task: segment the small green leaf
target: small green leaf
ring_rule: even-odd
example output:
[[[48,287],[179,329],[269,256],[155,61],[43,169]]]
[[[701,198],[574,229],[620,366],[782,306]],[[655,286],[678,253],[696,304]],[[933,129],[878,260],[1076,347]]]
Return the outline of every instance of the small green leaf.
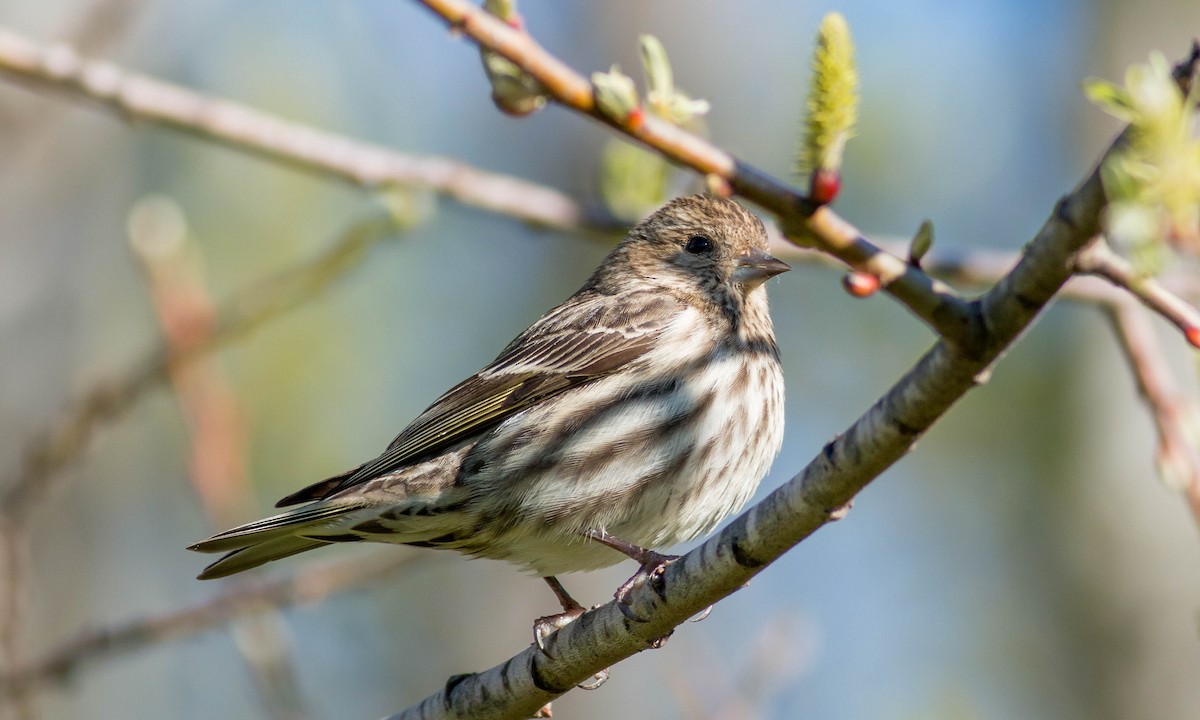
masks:
[[[1083,88],[1085,95],[1090,101],[1116,116],[1129,121],[1131,118],[1132,106],[1129,94],[1125,89],[1110,82],[1101,79],[1089,78],[1083,82]]]
[[[665,49],[662,44],[655,36],[647,34],[639,37],[639,43],[642,61],[647,81],[648,94],[657,94],[668,96],[674,93],[673,74]]]
[[[665,49],[659,40],[651,35],[642,35],[640,39],[641,56],[648,89],[646,98],[649,109],[656,115],[663,118],[676,125],[686,126],[710,110],[709,102],[690,98],[674,86],[672,70]]]
[[[912,264],[919,266],[922,260],[932,247],[934,239],[934,226],[930,220],[924,219],[921,224],[911,243],[910,248],[909,257]]]

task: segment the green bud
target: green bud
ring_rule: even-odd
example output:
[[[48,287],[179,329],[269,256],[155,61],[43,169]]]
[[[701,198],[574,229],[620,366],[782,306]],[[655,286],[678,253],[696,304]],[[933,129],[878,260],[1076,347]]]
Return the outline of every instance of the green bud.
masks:
[[[542,108],[547,100],[547,96],[541,84],[518,66],[506,58],[492,51],[481,48],[480,53],[485,72],[492,87],[492,98],[497,107],[505,113],[516,116],[524,116]],[[511,24],[519,20],[516,10],[515,0],[485,0],[484,9],[494,16]]]
[[[924,257],[932,247],[934,239],[934,226],[930,220],[926,219],[922,222],[910,245],[909,260],[912,265],[919,267],[921,262]]]
[[[622,73],[616,64],[608,73],[593,72],[591,78],[597,106],[602,114],[612,119],[623,122],[639,107],[639,97],[633,80]]]

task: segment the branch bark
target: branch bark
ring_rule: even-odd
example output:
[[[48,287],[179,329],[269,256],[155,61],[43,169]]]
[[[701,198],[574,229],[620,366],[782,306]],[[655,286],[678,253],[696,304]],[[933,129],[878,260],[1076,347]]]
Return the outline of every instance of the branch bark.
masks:
[[[986,380],[989,369],[1071,277],[1077,255],[1098,235],[1105,198],[1098,172],[1094,170],[1074,192],[1060,201],[1015,266],[981,299],[962,307],[978,317],[977,332],[970,343],[943,337],[884,396],[842,434],[834,439],[798,474],[699,547],[667,566],[661,575],[633,591],[631,613],[645,622],[629,620],[612,602],[588,612],[547,639],[548,655],[531,647],[489,671],[453,677],[443,689],[397,715],[392,720],[529,717],[555,698],[603,669],[646,648],[688,618],[730,594],[796,544],[842,513],[853,496],[910,450],[914,443],[967,392]],[[421,0],[452,25],[531,72],[561,102],[596,118],[587,84],[525,37],[460,0]],[[629,133],[675,159],[727,178],[736,191],[775,211],[782,202],[785,223],[798,212],[794,193],[754,172],[744,176],[745,167],[674,129],[659,136],[652,122],[648,133]],[[1120,138],[1108,152],[1121,146]]]

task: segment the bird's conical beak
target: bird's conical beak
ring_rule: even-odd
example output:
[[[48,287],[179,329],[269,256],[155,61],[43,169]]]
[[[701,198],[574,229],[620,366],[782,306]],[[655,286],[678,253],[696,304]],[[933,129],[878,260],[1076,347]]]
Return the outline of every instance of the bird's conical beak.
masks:
[[[790,266],[765,252],[759,250],[755,250],[747,255],[737,258],[732,276],[733,281],[753,287],[776,275],[791,270]]]

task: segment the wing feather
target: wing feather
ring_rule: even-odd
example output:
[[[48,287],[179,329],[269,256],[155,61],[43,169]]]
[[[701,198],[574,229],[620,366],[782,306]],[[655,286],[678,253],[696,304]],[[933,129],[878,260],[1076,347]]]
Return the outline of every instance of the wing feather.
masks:
[[[613,304],[611,296],[579,294],[543,317],[513,341],[491,364],[445,393],[399,434],[383,454],[355,469],[307,487],[278,501],[279,507],[326,498],[452,446],[495,425],[538,402],[611,373],[642,356],[651,349],[681,305],[672,298],[650,293]]]

